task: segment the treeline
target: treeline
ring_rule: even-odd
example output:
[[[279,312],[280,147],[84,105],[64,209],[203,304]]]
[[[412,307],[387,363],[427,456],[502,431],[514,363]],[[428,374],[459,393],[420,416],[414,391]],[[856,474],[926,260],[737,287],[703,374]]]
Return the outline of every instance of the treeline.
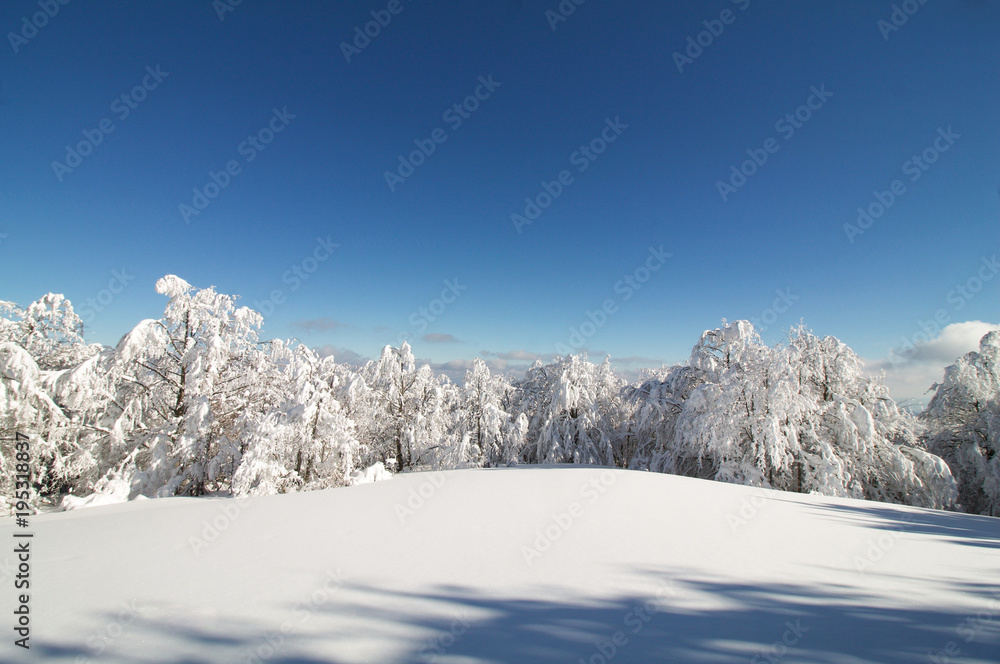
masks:
[[[818,338],[801,327],[791,330],[786,343],[766,347],[746,320],[703,333],[686,364],[647,370],[646,380],[628,386],[606,361],[599,365],[572,354],[547,364],[536,361],[519,380],[493,372],[477,359],[460,386],[416,363],[409,345],[384,348],[379,359],[357,368],[337,363],[296,342],[260,341],[261,315],[211,288],[197,289],[172,274],[156,282],[157,291],[169,299],[162,318],[142,321],[112,349],[84,343],[82,323],[67,299],[50,293],[26,308],[0,301],[0,491],[8,508],[14,495],[15,431],[30,437],[33,498],[55,502],[67,494],[107,493],[130,498],[214,493],[267,494],[349,485],[378,462],[393,471],[494,466],[516,463],[580,463],[655,471],[781,489],[1000,515],[1000,332],[985,336],[980,349],[949,367],[927,410],[917,418],[898,408],[880,379],[865,377],[859,358],[837,338]]]

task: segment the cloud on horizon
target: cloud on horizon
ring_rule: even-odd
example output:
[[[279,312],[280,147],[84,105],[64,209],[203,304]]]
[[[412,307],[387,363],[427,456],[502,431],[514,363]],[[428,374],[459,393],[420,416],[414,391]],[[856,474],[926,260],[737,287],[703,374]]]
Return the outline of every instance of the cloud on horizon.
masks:
[[[334,356],[334,362],[360,367],[372,359],[362,355],[354,351],[349,349],[337,347],[329,344],[327,344],[315,349],[318,354],[322,357]]]
[[[315,319],[307,319],[292,321],[291,324],[293,327],[301,329],[307,332],[328,331],[332,331],[342,327],[346,327],[346,325],[340,322],[327,317],[323,317]]]
[[[462,341],[450,334],[436,333],[428,333],[423,336],[422,340],[427,343],[441,344],[462,343]]]
[[[1000,325],[976,320],[949,324],[934,338],[927,342],[914,344],[910,350],[894,349],[886,358],[865,362],[867,373],[874,375],[885,370],[885,383],[889,388],[891,396],[897,401],[911,400],[926,401],[932,396],[928,392],[932,385],[942,380],[945,368],[967,353],[978,349],[981,338],[990,331],[1000,329]]]

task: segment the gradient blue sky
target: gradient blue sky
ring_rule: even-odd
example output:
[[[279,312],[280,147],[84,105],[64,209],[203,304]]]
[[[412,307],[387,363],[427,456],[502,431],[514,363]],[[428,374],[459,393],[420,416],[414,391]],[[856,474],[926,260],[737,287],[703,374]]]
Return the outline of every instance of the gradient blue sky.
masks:
[[[336,3],[245,0],[221,19],[211,1],[69,3],[15,51],[10,35],[40,9],[37,1],[10,0],[0,10],[1,209],[0,298],[26,304],[49,291],[62,292],[81,309],[121,271],[135,277],[87,326],[88,339],[111,345],[140,319],[160,316],[164,303],[153,283],[166,273],[259,303],[278,288],[286,298],[266,318],[265,333],[371,357],[408,331],[417,355],[439,364],[484,354],[498,359],[552,354],[608,298],[618,307],[584,344],[591,353],[636,359],[622,368],[684,360],[701,332],[727,319],[762,317],[782,289],[797,298],[762,335],[771,343],[801,319],[819,335],[835,335],[876,362],[943,308],[950,323],[997,320],[997,278],[957,309],[948,296],[998,250],[1000,201],[1000,3],[992,0],[930,0],[886,39],[877,22],[891,19],[892,2],[585,2],[553,30],[545,11],[558,11],[559,2],[438,3],[401,0],[402,11],[348,63],[340,46],[389,1]],[[565,168],[575,180],[533,224],[517,232],[510,217]],[[898,178],[907,190],[866,233],[849,242],[843,227]],[[725,202],[715,184],[773,136],[780,149]],[[177,210],[232,159],[243,169],[189,225]],[[448,139],[392,192],[383,174],[439,127]],[[116,128],[60,182],[51,166],[107,117]],[[582,174],[570,160],[575,150],[599,136],[609,117],[629,126]],[[615,284],[644,264],[650,245],[674,254],[627,303]],[[285,107],[296,118],[250,163],[237,147]],[[726,9],[734,20],[680,73],[673,57]],[[442,115],[490,75],[501,85],[456,129]],[[913,183],[903,163],[932,145],[941,127],[961,136]],[[111,102],[143,81],[148,65],[169,74],[124,120]],[[774,123],[807,101],[814,85],[834,94],[789,138]],[[295,290],[283,274],[312,255],[319,236],[341,246]],[[454,280],[467,287],[425,330],[410,318]]]

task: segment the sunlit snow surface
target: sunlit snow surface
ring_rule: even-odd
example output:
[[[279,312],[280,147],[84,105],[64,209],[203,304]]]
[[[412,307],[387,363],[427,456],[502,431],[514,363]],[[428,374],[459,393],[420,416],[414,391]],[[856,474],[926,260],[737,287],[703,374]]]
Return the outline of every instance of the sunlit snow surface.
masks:
[[[0,649],[3,661],[224,662],[729,662],[997,662],[1000,652],[1000,519],[768,491],[657,474],[578,467],[520,467],[398,475],[391,480],[342,489],[251,499],[159,499],[32,517],[32,650],[14,648],[10,634]],[[3,546],[4,613],[13,625],[12,546]],[[12,543],[13,522],[0,520],[0,539]]]

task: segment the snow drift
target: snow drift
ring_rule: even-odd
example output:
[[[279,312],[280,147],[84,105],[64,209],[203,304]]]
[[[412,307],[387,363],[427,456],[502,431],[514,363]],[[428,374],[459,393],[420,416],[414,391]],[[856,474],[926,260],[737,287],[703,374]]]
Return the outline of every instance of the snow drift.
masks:
[[[574,466],[531,467],[400,474],[391,480],[338,489],[239,499],[168,498],[32,517],[32,647],[22,661],[195,662],[567,662],[896,662],[937,661],[995,662],[1000,648],[1000,595],[996,583],[1000,520],[856,500],[787,493],[654,473]],[[13,556],[5,546],[3,576],[13,574]],[[9,542],[14,523],[1,521],[0,536]],[[23,654],[8,644],[3,645],[5,661]]]

